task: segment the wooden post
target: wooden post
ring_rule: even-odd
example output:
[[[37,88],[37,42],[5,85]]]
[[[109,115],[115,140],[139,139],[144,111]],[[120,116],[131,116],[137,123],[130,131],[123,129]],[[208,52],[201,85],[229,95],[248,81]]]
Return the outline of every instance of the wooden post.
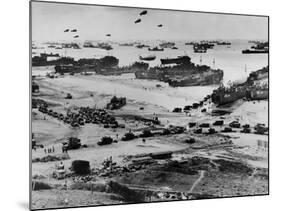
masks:
[[[33,191],[35,189],[35,185],[36,181],[34,181],[32,188]]]

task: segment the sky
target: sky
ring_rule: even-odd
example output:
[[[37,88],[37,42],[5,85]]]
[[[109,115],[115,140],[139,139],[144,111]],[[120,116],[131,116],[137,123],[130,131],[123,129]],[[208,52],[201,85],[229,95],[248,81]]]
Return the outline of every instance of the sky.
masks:
[[[141,16],[138,14],[145,9],[139,8],[112,7],[89,5],[80,5],[56,3],[36,2],[32,2],[32,40],[37,41],[49,41],[74,40],[73,35],[79,35],[79,40],[153,40],[157,39],[164,40],[191,40],[214,39],[224,39],[228,40],[239,39],[258,39],[267,40],[268,36],[268,19],[265,17],[236,15],[216,14],[192,12],[147,9],[147,15]],[[73,29],[77,29],[78,33],[63,33],[66,28]],[[141,17],[141,22],[137,24],[133,22]],[[111,34],[111,37],[106,37],[105,34]],[[164,26],[160,28],[156,26],[160,24]]]

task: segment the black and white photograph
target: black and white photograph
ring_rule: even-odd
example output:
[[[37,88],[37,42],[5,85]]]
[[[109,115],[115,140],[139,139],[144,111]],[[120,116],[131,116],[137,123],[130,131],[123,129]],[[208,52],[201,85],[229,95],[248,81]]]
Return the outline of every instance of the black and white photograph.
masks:
[[[269,195],[269,16],[259,15],[161,9],[150,8],[34,1],[30,1],[30,118],[31,124],[30,139],[30,209],[34,210],[96,206],[207,199]]]

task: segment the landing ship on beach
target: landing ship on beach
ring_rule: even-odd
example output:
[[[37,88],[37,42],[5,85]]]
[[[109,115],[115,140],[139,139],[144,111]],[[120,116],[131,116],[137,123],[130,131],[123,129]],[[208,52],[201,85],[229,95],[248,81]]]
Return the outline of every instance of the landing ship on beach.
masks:
[[[233,103],[238,100],[246,98],[248,100],[264,100],[269,98],[268,83],[268,73],[269,69],[268,66],[263,68],[256,71],[250,73],[247,79],[244,83],[234,84],[228,87],[226,87],[222,85],[218,88],[214,90],[211,96],[212,102],[219,106],[227,104]]]
[[[186,56],[180,56],[176,58],[171,58],[161,59],[161,66],[150,68],[146,70],[138,71],[134,72],[137,79],[144,79],[157,80],[167,82],[170,86],[177,87],[205,85],[219,84],[223,77],[223,71],[219,69],[212,69],[208,66],[204,65],[196,65],[192,63],[190,57]]]

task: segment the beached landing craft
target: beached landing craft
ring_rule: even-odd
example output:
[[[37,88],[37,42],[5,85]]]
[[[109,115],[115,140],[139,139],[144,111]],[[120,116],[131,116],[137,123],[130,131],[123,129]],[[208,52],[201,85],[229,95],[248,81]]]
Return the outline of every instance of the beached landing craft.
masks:
[[[192,63],[190,57],[186,56],[179,56],[181,57],[173,58],[161,59],[161,64],[164,65],[169,65],[169,66],[161,66],[150,68],[144,71],[136,71],[135,74],[136,78],[141,79],[146,79],[157,80],[161,81],[166,82],[171,86],[177,87],[178,86],[191,86],[204,85],[219,84],[223,77],[223,71],[218,69],[212,69],[208,66],[204,65],[196,65]],[[170,65],[174,64],[172,67]]]
[[[268,82],[266,83],[259,83],[264,81],[268,81],[268,66],[254,72],[250,73],[246,81],[246,82],[238,84],[231,85],[230,87],[221,86],[217,89],[213,91],[212,98],[212,102],[220,106],[221,105],[229,104],[244,98],[250,100],[263,100],[268,99],[269,95],[268,88]]]
[[[68,61],[70,62],[64,65],[59,63],[54,63],[56,64],[55,69],[56,72],[61,74],[64,73],[77,73],[88,72],[101,71],[104,69],[110,68],[114,67],[118,65],[119,61],[118,59],[112,56],[105,56],[105,57],[98,59],[92,58],[94,59],[80,59],[77,61],[76,61],[72,58],[73,59]]]

